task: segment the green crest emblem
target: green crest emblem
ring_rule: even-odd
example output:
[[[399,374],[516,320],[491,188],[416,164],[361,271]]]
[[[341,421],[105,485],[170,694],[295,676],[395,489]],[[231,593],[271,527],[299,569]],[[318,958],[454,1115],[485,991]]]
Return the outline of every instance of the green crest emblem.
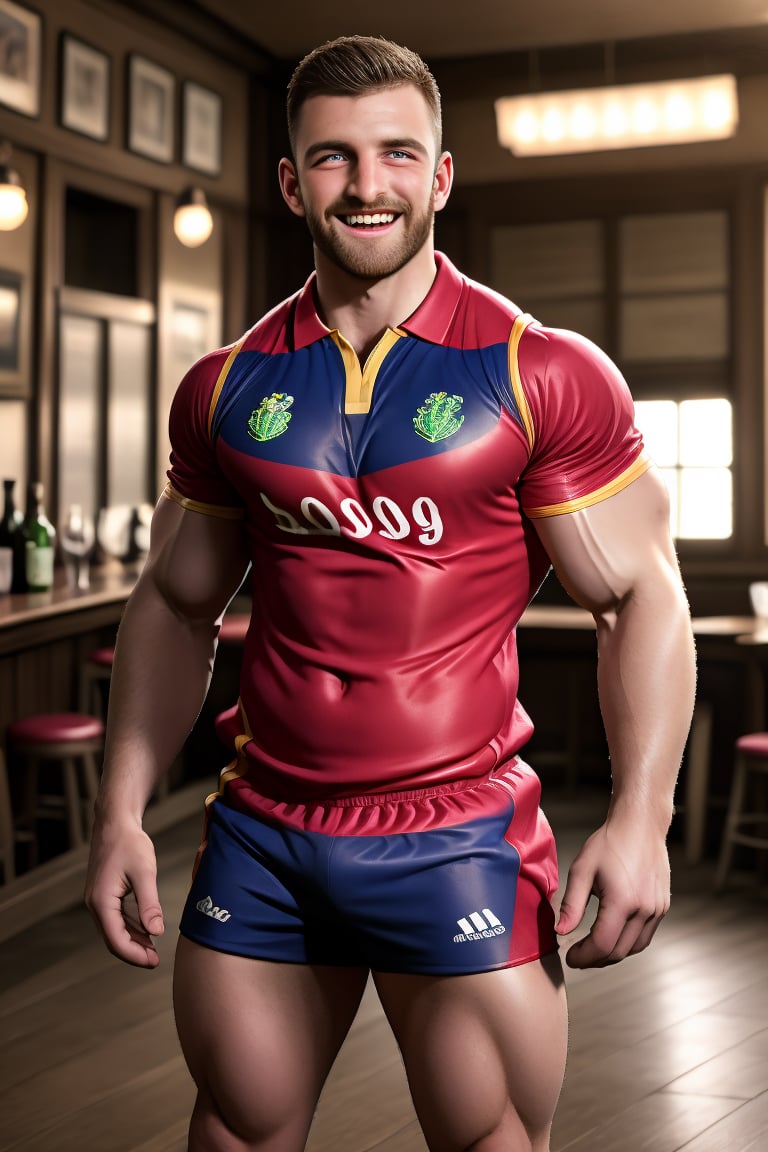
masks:
[[[292,416],[287,410],[293,403],[294,397],[284,393],[274,393],[268,397],[264,397],[258,407],[252,410],[248,423],[248,434],[257,441],[263,442],[278,437],[286,431]]]
[[[423,405],[417,409],[417,414],[413,419],[414,428],[417,434],[431,443],[435,443],[455,434],[464,422],[464,415],[459,412],[464,397],[456,395],[449,396],[445,391],[431,393],[426,399]]]

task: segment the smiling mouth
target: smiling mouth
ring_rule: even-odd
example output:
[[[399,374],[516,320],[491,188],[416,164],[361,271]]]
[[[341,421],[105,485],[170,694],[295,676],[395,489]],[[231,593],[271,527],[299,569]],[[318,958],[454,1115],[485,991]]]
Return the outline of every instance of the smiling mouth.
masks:
[[[373,213],[366,213],[344,214],[339,217],[346,225],[350,227],[363,229],[380,227],[388,225],[394,222],[399,214],[392,212],[377,212]]]

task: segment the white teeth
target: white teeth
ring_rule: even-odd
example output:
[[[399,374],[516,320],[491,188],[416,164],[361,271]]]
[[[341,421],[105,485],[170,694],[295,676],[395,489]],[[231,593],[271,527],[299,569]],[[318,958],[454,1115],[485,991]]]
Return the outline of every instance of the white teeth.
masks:
[[[350,215],[345,217],[346,222],[349,226],[388,224],[393,222],[395,218],[395,214],[390,212],[383,212],[385,213],[361,214]]]

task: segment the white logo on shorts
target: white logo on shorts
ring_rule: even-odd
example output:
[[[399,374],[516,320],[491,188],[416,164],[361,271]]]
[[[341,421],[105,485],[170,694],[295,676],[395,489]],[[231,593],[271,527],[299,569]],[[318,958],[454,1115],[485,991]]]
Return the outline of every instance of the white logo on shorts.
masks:
[[[199,901],[196,905],[197,910],[211,918],[223,923],[230,919],[231,913],[226,909],[214,905],[210,897],[208,896]]]
[[[491,938],[505,933],[506,928],[489,908],[483,908],[482,913],[472,912],[465,918],[460,918],[457,923],[461,931],[453,937],[454,943],[461,943],[469,941],[476,941]]]

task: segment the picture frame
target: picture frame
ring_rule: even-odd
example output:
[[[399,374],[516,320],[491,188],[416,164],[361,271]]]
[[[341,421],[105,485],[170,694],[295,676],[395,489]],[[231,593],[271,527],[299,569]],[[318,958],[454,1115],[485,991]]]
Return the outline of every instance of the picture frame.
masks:
[[[39,117],[41,97],[42,15],[14,0],[0,0],[0,103],[26,116],[33,118]]]
[[[109,138],[110,88],[110,61],[108,55],[66,32],[61,37],[61,58],[60,121],[62,126],[104,143]]]
[[[175,94],[175,77],[171,71],[141,56],[131,54],[128,59],[128,147],[132,152],[162,163],[171,163],[174,158]]]
[[[0,268],[0,396],[18,397],[26,395],[28,390],[28,372],[29,350],[25,343],[28,338],[28,318],[26,305],[24,279],[21,273],[15,270]]]
[[[220,95],[192,81],[186,81],[183,86],[182,162],[185,166],[211,176],[218,176],[221,171],[221,144],[222,100]]]

